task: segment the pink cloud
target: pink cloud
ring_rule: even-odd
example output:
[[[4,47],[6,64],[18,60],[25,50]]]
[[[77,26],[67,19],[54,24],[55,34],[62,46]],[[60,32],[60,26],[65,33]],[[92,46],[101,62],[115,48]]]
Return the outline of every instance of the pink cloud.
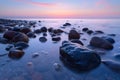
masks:
[[[111,9],[113,6],[106,0],[99,0],[96,2],[96,6],[100,6],[104,8]]]
[[[37,2],[30,0],[15,0],[13,1],[23,2],[37,6],[38,6],[51,7],[56,5],[56,3],[51,3],[41,2]]]

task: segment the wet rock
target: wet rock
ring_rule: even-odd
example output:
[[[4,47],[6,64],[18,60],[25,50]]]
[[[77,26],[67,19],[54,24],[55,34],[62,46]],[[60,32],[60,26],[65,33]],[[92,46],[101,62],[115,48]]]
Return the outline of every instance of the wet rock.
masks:
[[[5,31],[6,30],[5,27],[4,27],[0,25],[0,33]]]
[[[53,32],[54,29],[52,28],[48,28],[48,32]]]
[[[54,63],[53,65],[56,71],[60,71],[61,69],[61,65],[58,63]]]
[[[70,42],[81,44],[79,45],[84,45],[80,40],[76,39],[73,39],[69,41],[72,41]]]
[[[88,34],[92,34],[94,32],[92,30],[88,30],[87,32]]]
[[[60,34],[64,32],[64,31],[60,29],[57,29],[53,30],[53,33],[58,34]]]
[[[32,57],[35,58],[39,56],[39,53],[33,53]]]
[[[70,23],[67,23],[63,24],[63,26],[71,26],[71,24]]]
[[[82,31],[84,32],[86,32],[90,29],[86,28],[83,28]]]
[[[40,37],[39,40],[40,42],[45,43],[47,40],[47,38],[45,37]]]
[[[10,50],[8,56],[13,59],[20,59],[24,54],[25,53],[21,50],[19,50],[13,49],[15,50]]]
[[[120,53],[116,54],[113,56],[118,59],[120,59]]]
[[[14,31],[6,31],[3,36],[5,38],[9,40],[12,40],[18,33]]]
[[[80,38],[80,34],[75,30],[72,30],[70,31],[68,36],[69,40],[74,39],[79,39]]]
[[[113,44],[114,42],[115,44],[115,40],[113,38],[107,37],[101,37],[104,39]]]
[[[0,43],[5,44],[7,44],[9,41],[6,39],[2,37],[0,37]]]
[[[95,47],[102,48],[108,50],[109,50],[113,49],[113,45],[108,41],[99,37],[93,37],[90,42],[90,45]]]
[[[29,47],[28,43],[20,41],[20,42],[15,43],[14,46],[20,48],[20,49],[24,49],[28,47]]]
[[[27,27],[22,27],[20,31],[21,32],[27,34],[29,32],[31,32],[31,29]]]
[[[20,32],[15,36],[14,36],[12,40],[13,42],[17,42],[21,41],[26,42],[28,43],[29,39],[27,35],[23,33],[20,33]]]
[[[27,35],[29,38],[35,38],[37,36],[32,32],[28,32]]]
[[[33,32],[37,34],[41,33],[41,31],[42,30],[38,29]]]
[[[62,59],[63,62],[69,66],[82,71],[85,71],[93,69],[99,66],[101,62],[101,59],[99,55],[95,52],[81,45],[67,41],[65,41],[61,44],[63,45],[60,47],[60,55]]]
[[[115,34],[108,34],[108,36],[113,36],[113,37],[117,35]]]
[[[44,34],[43,32],[43,36],[47,36],[47,35],[46,31]]]
[[[103,61],[102,61],[105,65],[114,70],[119,71],[120,69],[120,63],[116,61],[110,60],[105,60]]]
[[[41,30],[41,32],[47,32],[47,28],[45,27],[43,27],[39,30]]]
[[[58,36],[54,36],[53,38],[52,36],[52,41],[60,41],[62,39]]]
[[[28,62],[27,64],[28,66],[32,66],[34,64],[32,62]]]
[[[93,33],[95,34],[104,34],[104,32],[99,30],[98,30]]]
[[[14,47],[14,45],[13,44],[9,44],[5,49],[8,51]]]
[[[15,27],[11,30],[14,31],[20,31],[21,29],[21,27]]]

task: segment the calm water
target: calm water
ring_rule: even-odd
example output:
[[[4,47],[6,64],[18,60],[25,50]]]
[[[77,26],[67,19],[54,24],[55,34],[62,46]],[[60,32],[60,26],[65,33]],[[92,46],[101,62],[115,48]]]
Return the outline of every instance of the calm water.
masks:
[[[61,41],[57,42],[53,42],[48,32],[47,35],[47,41],[44,43],[40,42],[39,39],[42,35],[43,36],[42,34],[36,35],[38,36],[34,39],[30,39],[29,44],[29,46],[26,50],[25,48],[25,53],[22,58],[18,60],[14,60],[10,59],[7,55],[5,56],[0,57],[0,80],[120,80],[120,73],[114,71],[110,69],[106,66],[101,63],[101,65],[97,68],[88,72],[77,72],[65,66],[59,57],[59,48],[61,45],[62,41],[67,40],[68,40],[67,34],[63,33],[61,36]],[[117,34],[117,36],[113,38],[117,41],[116,42],[114,45],[114,49],[111,51],[107,51],[106,54],[102,55],[102,59],[109,59],[119,61],[119,60],[113,58],[113,55],[117,53],[120,53],[120,35],[120,19],[73,19],[69,20],[59,19],[39,19],[43,22],[36,24],[36,29],[41,27],[44,26],[48,27],[59,28],[66,22],[69,22],[73,25],[70,27],[65,28],[67,29],[62,29],[67,32],[72,28],[76,28],[76,30],[81,31],[82,28],[84,27],[88,27],[89,29],[96,30],[101,30],[105,32],[107,34]],[[89,41],[92,36],[85,34],[81,36],[81,41],[87,46],[89,43]],[[0,45],[0,54],[8,53],[5,49],[8,44],[7,45],[1,44]],[[59,63],[61,65],[61,69],[62,70],[58,71],[55,70],[53,64],[55,63]],[[32,55],[37,52],[38,54],[39,52],[39,56],[35,58],[32,58]],[[26,65],[30,62],[32,62],[32,65],[30,66]],[[83,41],[82,38],[86,38],[87,40],[88,41]],[[34,21],[37,21],[37,19],[34,19]]]

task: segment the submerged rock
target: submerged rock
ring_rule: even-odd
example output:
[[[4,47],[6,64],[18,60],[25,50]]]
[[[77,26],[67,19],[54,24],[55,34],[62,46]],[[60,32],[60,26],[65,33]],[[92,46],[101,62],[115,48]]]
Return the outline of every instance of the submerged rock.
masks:
[[[70,31],[68,36],[69,40],[74,39],[79,39],[80,38],[80,34],[75,30],[72,30]]]
[[[25,53],[21,50],[13,49],[14,50],[10,50],[8,56],[13,59],[20,59],[24,54]]]
[[[115,44],[115,40],[113,38],[107,37],[101,37],[104,39],[113,44],[114,42]]]
[[[76,68],[82,71],[85,71],[93,69],[99,66],[101,62],[101,59],[99,55],[95,52],[83,46],[79,45],[78,44],[67,41],[64,41],[62,44],[61,48],[60,46],[60,55],[64,63],[70,66],[71,67]]]
[[[58,63],[54,63],[53,65],[56,71],[60,71],[61,69],[61,65]]]
[[[47,40],[47,38],[45,37],[40,37],[39,40],[40,42],[45,43]]]
[[[113,45],[108,41],[99,37],[93,37],[90,42],[90,45],[95,47],[102,48],[108,50],[109,50],[113,49]]]
[[[70,23],[67,23],[63,24],[63,26],[71,26],[71,24]]]
[[[80,40],[76,39],[73,39],[69,41],[72,41],[70,42],[81,44],[79,45],[84,45]]]
[[[37,53],[33,53],[32,57],[35,58],[39,56],[39,53],[35,52]]]
[[[28,31],[27,36],[31,38],[35,38],[36,36],[33,32],[29,32]]]
[[[83,28],[82,31],[86,32],[90,29],[87,28]]]
[[[52,41],[60,41],[62,39],[58,36],[54,36],[53,38],[52,36]]]
[[[92,34],[94,32],[92,30],[88,30],[87,32],[88,34]]]
[[[20,48],[20,49],[24,49],[28,47],[29,46],[28,43],[20,41],[20,42],[15,43],[14,46]]]
[[[119,71],[120,69],[120,63],[112,60],[106,60],[102,61],[105,65],[114,70]]]

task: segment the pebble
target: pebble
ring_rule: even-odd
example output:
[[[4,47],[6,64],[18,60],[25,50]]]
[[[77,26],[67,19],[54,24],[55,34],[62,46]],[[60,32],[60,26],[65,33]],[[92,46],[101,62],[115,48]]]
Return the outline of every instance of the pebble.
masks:
[[[27,64],[28,66],[32,66],[34,64],[32,62],[28,62]]]
[[[37,53],[33,53],[32,57],[35,58],[39,56],[39,53],[35,52]]]
[[[58,63],[54,63],[53,65],[56,71],[60,71],[61,69],[61,65]]]

